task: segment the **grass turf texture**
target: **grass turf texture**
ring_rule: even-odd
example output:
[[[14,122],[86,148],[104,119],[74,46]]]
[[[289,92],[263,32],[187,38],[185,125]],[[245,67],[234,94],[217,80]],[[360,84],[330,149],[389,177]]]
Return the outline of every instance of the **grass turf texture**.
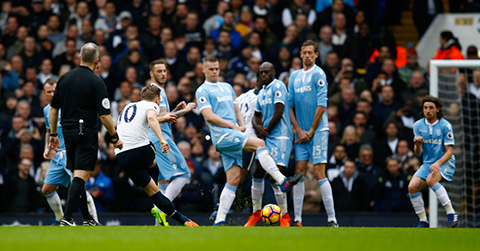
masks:
[[[187,249],[200,250],[307,250],[340,250],[473,250],[480,250],[480,229],[427,229],[405,228],[360,228],[346,227],[342,228],[310,227],[297,228],[261,227],[246,228],[242,227],[163,227],[141,226],[97,227],[61,227],[45,226],[41,227],[0,227],[0,250],[116,250],[183,250]]]

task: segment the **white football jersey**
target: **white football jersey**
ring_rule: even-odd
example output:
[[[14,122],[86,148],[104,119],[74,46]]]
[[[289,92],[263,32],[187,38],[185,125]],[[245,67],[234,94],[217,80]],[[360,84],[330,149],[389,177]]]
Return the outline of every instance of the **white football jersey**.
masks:
[[[246,129],[245,133],[251,136],[256,136],[255,132],[252,125],[252,121],[254,114],[257,101],[257,94],[254,93],[254,89],[252,89],[247,92],[242,94],[236,99],[244,118],[245,122]]]
[[[149,126],[147,114],[147,110],[154,110],[158,116],[159,112],[159,107],[156,103],[149,101],[142,100],[138,102],[128,104],[119,115],[117,125],[117,132],[119,137],[123,142],[123,148],[121,149],[115,148],[115,154],[117,154],[125,151],[144,146],[149,144],[148,135],[148,130]]]

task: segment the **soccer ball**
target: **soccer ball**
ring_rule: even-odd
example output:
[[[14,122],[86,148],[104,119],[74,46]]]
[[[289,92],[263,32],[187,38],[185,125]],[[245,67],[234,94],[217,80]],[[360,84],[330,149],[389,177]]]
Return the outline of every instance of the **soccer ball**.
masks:
[[[274,204],[268,204],[264,206],[261,212],[262,220],[266,225],[274,225],[279,223],[281,219],[281,210],[279,206]]]

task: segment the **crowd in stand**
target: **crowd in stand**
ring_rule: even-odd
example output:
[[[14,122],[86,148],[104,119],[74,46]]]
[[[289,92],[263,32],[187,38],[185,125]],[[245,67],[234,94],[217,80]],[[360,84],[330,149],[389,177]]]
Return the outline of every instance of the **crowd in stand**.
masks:
[[[48,104],[42,90],[46,79],[59,77],[79,65],[79,50],[86,42],[94,42],[100,47],[100,65],[94,72],[103,79],[112,102],[111,110],[114,122],[127,103],[140,101],[140,89],[149,83],[149,62],[163,57],[169,65],[169,82],[165,90],[171,108],[183,101],[192,102],[197,88],[205,81],[201,62],[205,56],[216,56],[220,61],[221,80],[232,84],[237,96],[255,87],[259,65],[266,61],[272,62],[278,79],[288,85],[289,73],[302,67],[299,53],[301,44],[308,39],[315,40],[319,47],[318,65],[326,72],[329,88],[329,101],[327,110],[329,121],[329,159],[326,172],[331,183],[337,212],[355,211],[402,212],[412,211],[407,189],[410,177],[421,164],[421,158],[413,156],[413,124],[419,117],[421,99],[428,94],[429,70],[418,65],[417,52],[412,46],[404,48],[396,44],[390,28],[400,23],[401,11],[409,8],[409,1],[315,0],[232,0],[228,1],[206,0],[86,0],[17,0],[2,2],[0,17],[0,212],[31,212],[49,210],[40,190],[48,164],[46,157],[53,155],[45,146],[45,122],[42,109]],[[174,138],[189,166],[193,178],[173,203],[179,211],[211,212],[218,192],[226,182],[219,152],[211,145],[209,132],[199,111],[195,110],[173,124]],[[98,212],[149,211],[152,203],[142,190],[134,185],[119,167],[108,134],[99,122],[99,141],[98,162],[86,188],[94,198]],[[442,1],[413,1],[414,20],[420,35],[424,33],[434,15],[443,11]],[[322,211],[320,190],[313,176],[313,167],[306,173],[305,211],[314,213]],[[452,32],[441,33],[441,47],[434,58],[463,59],[460,45]],[[480,77],[471,79],[458,79],[458,86],[480,98]],[[470,46],[466,58],[479,59],[476,47]],[[65,187],[58,191],[65,198]],[[294,171],[293,158],[289,170]],[[472,88],[466,84],[473,81]]]

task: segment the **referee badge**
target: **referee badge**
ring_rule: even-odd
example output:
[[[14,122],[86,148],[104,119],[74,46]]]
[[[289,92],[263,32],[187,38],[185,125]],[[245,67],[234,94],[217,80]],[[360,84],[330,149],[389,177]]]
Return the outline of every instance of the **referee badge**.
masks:
[[[205,103],[207,101],[206,97],[203,96],[199,98],[199,102],[201,103]]]
[[[102,101],[102,106],[106,109],[110,109],[110,102],[108,98],[104,98]]]
[[[448,132],[446,136],[448,139],[453,139],[453,133],[452,132]]]

